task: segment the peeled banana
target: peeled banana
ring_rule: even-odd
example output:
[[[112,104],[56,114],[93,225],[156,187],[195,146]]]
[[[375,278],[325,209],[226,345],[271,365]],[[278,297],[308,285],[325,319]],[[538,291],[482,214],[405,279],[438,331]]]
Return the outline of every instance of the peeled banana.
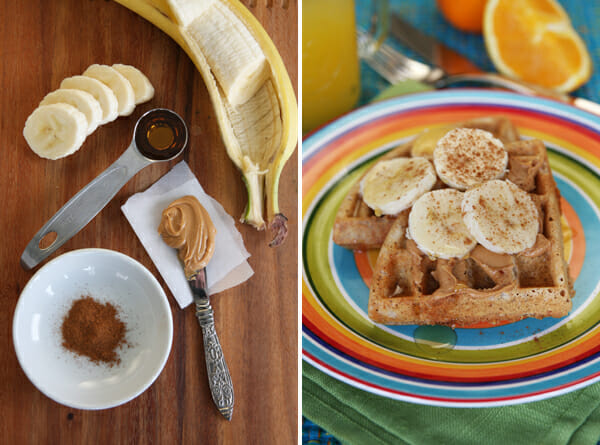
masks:
[[[248,204],[241,220],[261,230],[265,227],[264,213],[265,205],[269,227],[276,232],[270,246],[280,245],[287,233],[287,219],[279,212],[278,197],[279,178],[285,164],[295,149],[297,138],[297,104],[293,88],[280,56],[266,32],[252,14],[237,0],[115,0],[120,4],[137,13],[164,31],[182,47],[200,71],[210,95],[228,155],[240,170],[248,191]]]
[[[193,48],[196,44],[205,57],[218,83],[223,90],[229,104],[235,107],[246,102],[254,95],[269,76],[269,67],[261,48],[241,21],[229,8],[219,1],[213,1],[209,6],[184,28],[184,34]],[[171,0],[172,5],[177,3]]]

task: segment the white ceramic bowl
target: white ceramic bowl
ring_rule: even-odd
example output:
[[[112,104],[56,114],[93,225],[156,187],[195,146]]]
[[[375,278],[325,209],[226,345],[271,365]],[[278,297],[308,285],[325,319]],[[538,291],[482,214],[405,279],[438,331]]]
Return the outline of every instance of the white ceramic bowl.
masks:
[[[32,277],[21,293],[13,318],[13,340],[19,363],[32,383],[47,396],[61,404],[80,409],[101,409],[113,407],[132,400],[151,385],[163,369],[171,348],[173,331],[171,310],[164,292],[155,277],[140,263],[121,253],[103,249],[82,249],[63,254],[45,265]],[[129,345],[119,350],[120,365],[95,364],[85,357],[76,355],[62,347],[61,324],[73,301],[87,294],[102,302],[109,302],[118,307],[120,317],[127,327],[126,339]]]

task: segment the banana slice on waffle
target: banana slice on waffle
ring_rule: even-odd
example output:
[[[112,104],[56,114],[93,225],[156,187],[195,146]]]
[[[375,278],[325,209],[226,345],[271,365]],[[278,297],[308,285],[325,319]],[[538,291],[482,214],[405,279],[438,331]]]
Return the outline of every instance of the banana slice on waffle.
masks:
[[[502,253],[515,254],[532,247],[535,243],[539,227],[539,223],[537,207],[527,192],[508,181],[492,180],[466,191],[462,203],[463,219],[471,234],[483,246],[494,253]]]
[[[467,255],[477,244],[475,240],[471,235],[463,220],[461,209],[464,193],[448,188],[429,192],[421,196],[414,204],[409,215],[407,237],[413,240],[421,251],[430,257],[446,259],[453,258],[461,258]]]
[[[374,212],[376,216],[385,215],[395,215],[408,208],[422,195],[431,189],[437,180],[433,166],[427,159],[420,157],[414,158],[399,158],[382,161],[376,164],[364,177],[360,184],[360,190],[363,200]]]
[[[441,180],[451,187],[462,190],[487,181],[503,177],[506,171],[508,160],[508,154],[504,148],[503,143],[489,132],[477,129],[465,128],[457,128],[450,131],[438,141],[433,154],[434,165],[437,173]]]
[[[355,250],[362,250],[380,248],[395,219],[400,218],[407,220],[409,209],[394,213],[399,207],[393,208],[390,213],[381,212],[381,204],[368,203],[369,198],[365,199],[362,193],[367,194],[364,186],[361,194],[361,184],[366,176],[381,163],[394,159],[407,158],[425,158],[432,162],[434,149],[440,139],[446,136],[449,131],[461,128],[468,133],[472,129],[477,129],[483,132],[487,132],[507,146],[519,140],[518,129],[509,119],[497,116],[488,116],[454,123],[442,124],[423,131],[416,138],[396,147],[382,156],[348,192],[337,211],[333,229],[333,241],[340,246]],[[506,159],[500,166],[502,176],[506,168]],[[438,188],[443,184],[439,179],[433,188]],[[523,169],[527,169],[529,164],[522,164]],[[525,150],[524,154],[529,154],[529,150]],[[504,156],[509,157],[505,152]]]
[[[414,139],[411,149],[411,157],[424,157],[430,160],[433,160],[433,153],[438,142],[442,138],[450,131],[456,128],[456,124],[452,125],[445,125],[440,127],[430,128],[425,130]]]

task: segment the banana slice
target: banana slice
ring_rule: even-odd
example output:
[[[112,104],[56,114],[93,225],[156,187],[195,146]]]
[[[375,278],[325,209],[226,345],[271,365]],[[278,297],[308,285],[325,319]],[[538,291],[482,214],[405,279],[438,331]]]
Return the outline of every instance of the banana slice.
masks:
[[[113,64],[112,67],[128,80],[132,87],[134,92],[134,102],[136,105],[150,100],[154,96],[155,90],[148,78],[138,69],[130,65],[118,64]]]
[[[461,205],[464,193],[453,189],[440,189],[423,194],[414,204],[409,215],[407,236],[415,241],[419,249],[429,256],[443,259],[456,258],[461,258],[467,255],[477,244],[464,222],[461,212]]]
[[[94,78],[100,81],[110,88],[114,93],[118,102],[118,114],[121,116],[127,116],[131,114],[135,107],[135,97],[132,85],[129,82],[126,78],[113,68],[107,65],[93,64],[84,71],[83,76]]]
[[[434,150],[439,140],[450,131],[457,127],[453,125],[444,125],[444,126],[433,128],[428,128],[418,135],[413,142],[411,148],[411,157],[424,157],[432,161]]]
[[[102,119],[99,124],[100,125],[113,121],[118,117],[118,104],[116,96],[111,89],[98,80],[87,76],[76,75],[65,79],[60,83],[60,88],[69,89],[78,89],[90,93],[99,103],[102,109]]]
[[[458,128],[450,131],[439,140],[433,153],[434,166],[441,180],[449,186],[463,190],[486,181],[500,178],[505,174],[508,161],[508,155],[501,141],[493,136],[490,132],[478,129]]]
[[[98,101],[90,94],[82,90],[72,89],[58,89],[46,95],[39,104],[42,105],[46,105],[58,103],[63,103],[71,105],[75,107],[85,115],[87,122],[87,135],[91,134],[98,126],[102,119],[102,109]]]
[[[436,181],[435,172],[430,162],[424,158],[396,158],[377,163],[365,176],[360,184],[360,190],[364,202],[374,211],[376,216],[385,215],[394,215],[411,206],[419,197],[432,188]]]
[[[30,148],[41,157],[54,160],[70,155],[79,149],[83,143],[87,135],[88,123],[85,115],[72,105],[61,103],[42,105],[33,111],[26,121],[23,134]]]
[[[534,202],[527,193],[509,181],[493,180],[477,186],[465,192],[462,207],[463,216],[465,223],[473,237],[484,247],[493,252],[500,253],[514,254],[531,247],[535,244],[539,227],[538,212]]]

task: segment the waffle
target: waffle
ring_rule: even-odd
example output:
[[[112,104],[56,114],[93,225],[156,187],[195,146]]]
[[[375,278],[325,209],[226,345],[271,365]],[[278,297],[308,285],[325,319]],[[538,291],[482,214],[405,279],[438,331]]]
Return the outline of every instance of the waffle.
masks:
[[[494,324],[517,321],[527,317],[563,317],[570,311],[573,291],[564,257],[560,213],[560,196],[552,175],[544,145],[540,140],[515,141],[505,145],[509,158],[507,178],[530,194],[538,209],[539,229],[535,245],[529,249],[513,255],[492,253],[479,244],[466,258],[440,259],[430,258],[421,252],[413,241],[406,237],[408,213],[404,212],[393,219],[378,256],[370,288],[368,314],[373,321],[386,324],[440,324],[454,327],[482,323]]]
[[[340,246],[354,250],[367,250],[381,247],[387,234],[398,217],[407,218],[408,210],[398,215],[391,216],[387,215],[377,217],[373,212],[363,201],[360,194],[360,179],[354,185],[343,200],[336,215],[333,230],[333,241]],[[457,126],[482,129],[490,132],[505,144],[519,140],[519,135],[516,128],[509,119],[502,117],[484,117],[467,121],[456,123]],[[395,148],[378,159],[383,160],[406,156],[410,154],[414,139]]]

